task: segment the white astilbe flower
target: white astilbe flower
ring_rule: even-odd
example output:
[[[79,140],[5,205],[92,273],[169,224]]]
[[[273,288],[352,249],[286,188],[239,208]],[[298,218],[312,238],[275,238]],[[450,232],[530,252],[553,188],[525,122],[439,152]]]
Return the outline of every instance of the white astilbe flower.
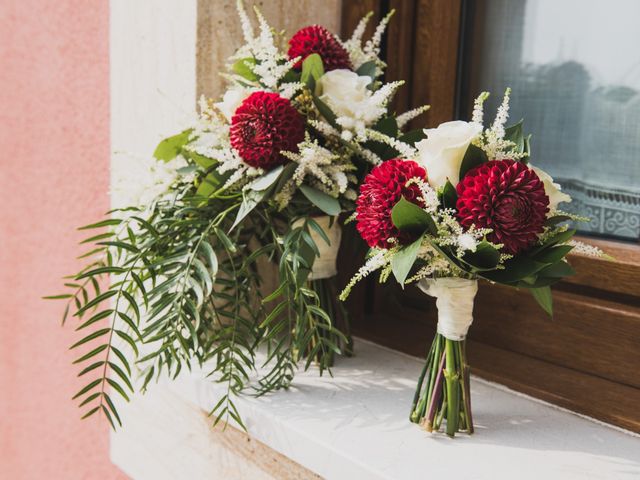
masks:
[[[279,86],[279,92],[280,96],[284,98],[289,99],[293,98],[297,93],[303,89],[305,85],[300,82],[289,82],[283,83]]]
[[[378,58],[380,53],[380,48],[382,37],[391,18],[394,14],[396,10],[391,10],[380,22],[376,28],[374,34],[370,40],[366,42],[363,51],[370,59]]]
[[[367,127],[373,124],[387,112],[387,105],[396,91],[405,82],[401,81],[396,81],[384,85],[377,91],[367,96],[367,98],[357,104],[352,105],[352,111],[350,116],[337,116],[336,123],[342,127],[341,138],[345,141],[349,142],[355,139],[358,143],[367,141]]]
[[[189,166],[183,156],[179,156],[169,161],[160,161],[151,157],[141,157],[129,162],[127,170],[120,175],[114,175],[114,183],[111,193],[117,206],[132,206],[147,209],[155,202],[172,196],[171,188],[180,180],[184,183],[193,182],[194,178],[193,172],[182,176],[179,170]]]
[[[222,188],[228,188],[232,186],[239,187],[247,184],[252,179],[265,173],[262,168],[258,168],[248,165],[232,147],[216,149],[210,157],[218,162],[217,171],[221,174],[228,172],[233,172]]]
[[[243,0],[237,0],[237,11],[240,18],[241,25],[245,42],[248,44],[253,42],[254,38],[254,33],[252,25],[250,20],[244,8]]]
[[[430,109],[430,105],[423,105],[423,106],[410,110],[396,117],[396,121],[399,128],[403,127],[409,122],[423,113]]]
[[[529,155],[524,152],[518,152],[515,143],[509,140],[505,139],[505,124],[508,119],[509,107],[509,102],[511,90],[507,88],[502,102],[491,127],[485,130],[483,135],[477,138],[473,143],[485,152],[489,160],[500,160],[509,159],[516,160],[524,158]],[[483,120],[483,104],[489,94],[483,91],[475,101],[472,122],[482,126]]]
[[[496,138],[503,139],[505,134],[505,124],[508,119],[509,111],[509,104],[511,89],[507,88],[504,95],[503,100],[497,112],[496,116],[492,125],[491,129],[495,134]]]
[[[420,190],[420,195],[419,199],[424,203],[423,209],[428,213],[432,214],[436,213],[440,205],[437,193],[428,183],[419,178],[411,178],[406,182],[405,186],[407,187],[414,184],[418,186]]]
[[[312,141],[307,133],[306,140],[298,145],[299,153],[283,151],[282,154],[297,164],[296,168],[292,177],[285,185],[275,199],[280,209],[284,208],[289,202],[296,188],[305,183],[309,184],[335,198],[346,193],[349,183],[355,179],[349,172],[355,169],[354,165],[348,159],[344,160],[338,155],[318,144],[317,140]]]
[[[376,29],[372,38],[363,45],[362,38],[373,12],[370,12],[360,20],[350,39],[344,42],[343,45],[349,56],[352,65],[355,71],[365,63],[373,61],[376,65],[376,77],[382,74],[386,64],[379,58],[382,38],[391,17],[396,12],[393,10],[381,20]]]
[[[374,254],[366,260],[365,264],[359,269],[341,293],[339,297],[342,301],[346,300],[355,284],[366,277],[373,272],[382,268],[386,265],[390,264],[392,255],[397,252],[397,248],[393,248],[388,250],[374,250]]]
[[[571,240],[566,244],[573,247],[572,253],[580,255],[592,257],[609,259],[612,258],[607,255],[598,247],[591,245],[575,240]]]
[[[390,146],[399,152],[403,158],[415,158],[416,154],[416,150],[412,146],[397,139],[384,134],[375,130],[367,129],[365,133],[368,139],[380,142]]]
[[[341,133],[336,129],[332,126],[326,122],[312,119],[308,119],[308,124],[310,125],[321,134],[327,137],[337,137],[335,138],[341,137]]]
[[[489,92],[483,92],[474,100],[474,107],[471,121],[483,127],[484,117],[484,113],[483,109],[484,103],[489,97]]]

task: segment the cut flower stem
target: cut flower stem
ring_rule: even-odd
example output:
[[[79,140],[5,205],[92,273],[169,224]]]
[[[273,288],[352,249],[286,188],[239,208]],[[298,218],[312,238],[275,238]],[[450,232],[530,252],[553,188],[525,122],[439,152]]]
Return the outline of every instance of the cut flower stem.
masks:
[[[419,378],[410,416],[411,421],[424,427],[427,431],[434,432],[440,431],[443,424],[446,434],[452,437],[458,432],[473,433],[473,426],[470,397],[470,370],[466,360],[466,344],[464,340],[458,341],[448,339],[438,333],[435,338],[427,355],[426,363]]]

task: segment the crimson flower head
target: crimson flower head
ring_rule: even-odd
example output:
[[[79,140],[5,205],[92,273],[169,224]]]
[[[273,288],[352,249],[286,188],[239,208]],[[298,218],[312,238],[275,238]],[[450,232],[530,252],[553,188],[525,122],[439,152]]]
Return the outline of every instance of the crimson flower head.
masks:
[[[276,93],[259,91],[253,93],[242,102],[231,119],[230,136],[231,145],[239,154],[246,163],[254,167],[269,170],[288,161],[280,152],[285,151],[297,152],[297,146],[304,138],[305,124],[303,116],[292,106],[288,99],[281,97]]]
[[[324,27],[317,25],[313,25],[301,29],[290,39],[289,44],[288,57],[291,59],[301,56],[301,60],[293,67],[299,70],[304,59],[311,54],[315,53],[319,54],[323,62],[324,70],[328,71],[336,69],[351,69],[351,64],[348,53],[345,49],[331,33]]]
[[[472,224],[479,228],[490,228],[494,231],[487,237],[491,242],[503,244],[505,253],[517,254],[529,248],[536,242],[538,235],[542,232],[549,204],[549,199],[545,192],[543,183],[534,171],[521,162],[510,160],[500,160],[487,162],[469,171],[457,186],[458,199],[456,204],[458,219],[462,226],[469,228]]]
[[[366,177],[360,188],[360,194],[357,200],[356,213],[357,230],[370,247],[387,248],[391,246],[388,240],[395,237],[402,245],[414,240],[410,234],[402,233],[392,224],[391,212],[396,203],[403,197],[407,200],[421,206],[419,186],[414,183],[407,186],[408,179],[417,178],[426,181],[427,175],[426,170],[411,160],[392,159],[384,162],[376,167]]]

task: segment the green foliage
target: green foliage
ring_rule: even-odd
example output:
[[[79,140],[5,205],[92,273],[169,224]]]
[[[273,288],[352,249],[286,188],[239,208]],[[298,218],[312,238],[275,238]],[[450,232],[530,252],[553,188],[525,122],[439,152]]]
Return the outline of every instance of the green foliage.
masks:
[[[391,262],[392,270],[394,276],[400,285],[404,287],[405,280],[416,260],[423,238],[421,237],[408,246],[398,251],[393,257]]]
[[[173,159],[182,152],[183,147],[187,144],[192,131],[190,128],[176,135],[167,138],[161,141],[155,150],[153,156],[159,160],[164,161],[169,161]]]
[[[488,161],[486,153],[480,148],[472,144],[470,144],[466,151],[461,164],[459,175],[460,179],[464,178],[467,172],[474,168],[479,166],[484,163]]]
[[[427,232],[433,235],[437,234],[437,228],[432,218],[428,213],[418,206],[402,197],[394,207],[391,212],[391,218],[393,223],[401,232],[405,232],[420,235]]]
[[[369,76],[371,79],[371,83],[370,85],[374,83],[376,79],[377,66],[375,61],[367,61],[360,66],[355,72],[360,76]]]
[[[258,76],[254,73],[252,68],[256,65],[256,60],[251,57],[239,59],[232,65],[233,72],[239,75],[249,81],[252,82],[259,80]]]
[[[339,202],[336,198],[332,197],[321,191],[306,185],[301,185],[300,190],[307,199],[320,210],[328,215],[333,216],[338,215],[342,210]]]
[[[302,67],[300,81],[308,86],[309,90],[313,92],[315,91],[317,80],[325,74],[322,59],[318,53],[312,53],[306,57],[302,63]]]

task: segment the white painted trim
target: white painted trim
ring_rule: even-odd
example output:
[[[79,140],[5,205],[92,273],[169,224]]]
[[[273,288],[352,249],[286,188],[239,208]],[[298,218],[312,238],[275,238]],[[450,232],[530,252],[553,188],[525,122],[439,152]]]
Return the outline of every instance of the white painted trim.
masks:
[[[196,97],[197,0],[110,0],[110,66],[111,120],[111,181],[130,170],[130,164],[141,157],[149,157],[160,140],[185,128],[194,116]],[[118,198],[112,198],[112,205],[118,205]]]

